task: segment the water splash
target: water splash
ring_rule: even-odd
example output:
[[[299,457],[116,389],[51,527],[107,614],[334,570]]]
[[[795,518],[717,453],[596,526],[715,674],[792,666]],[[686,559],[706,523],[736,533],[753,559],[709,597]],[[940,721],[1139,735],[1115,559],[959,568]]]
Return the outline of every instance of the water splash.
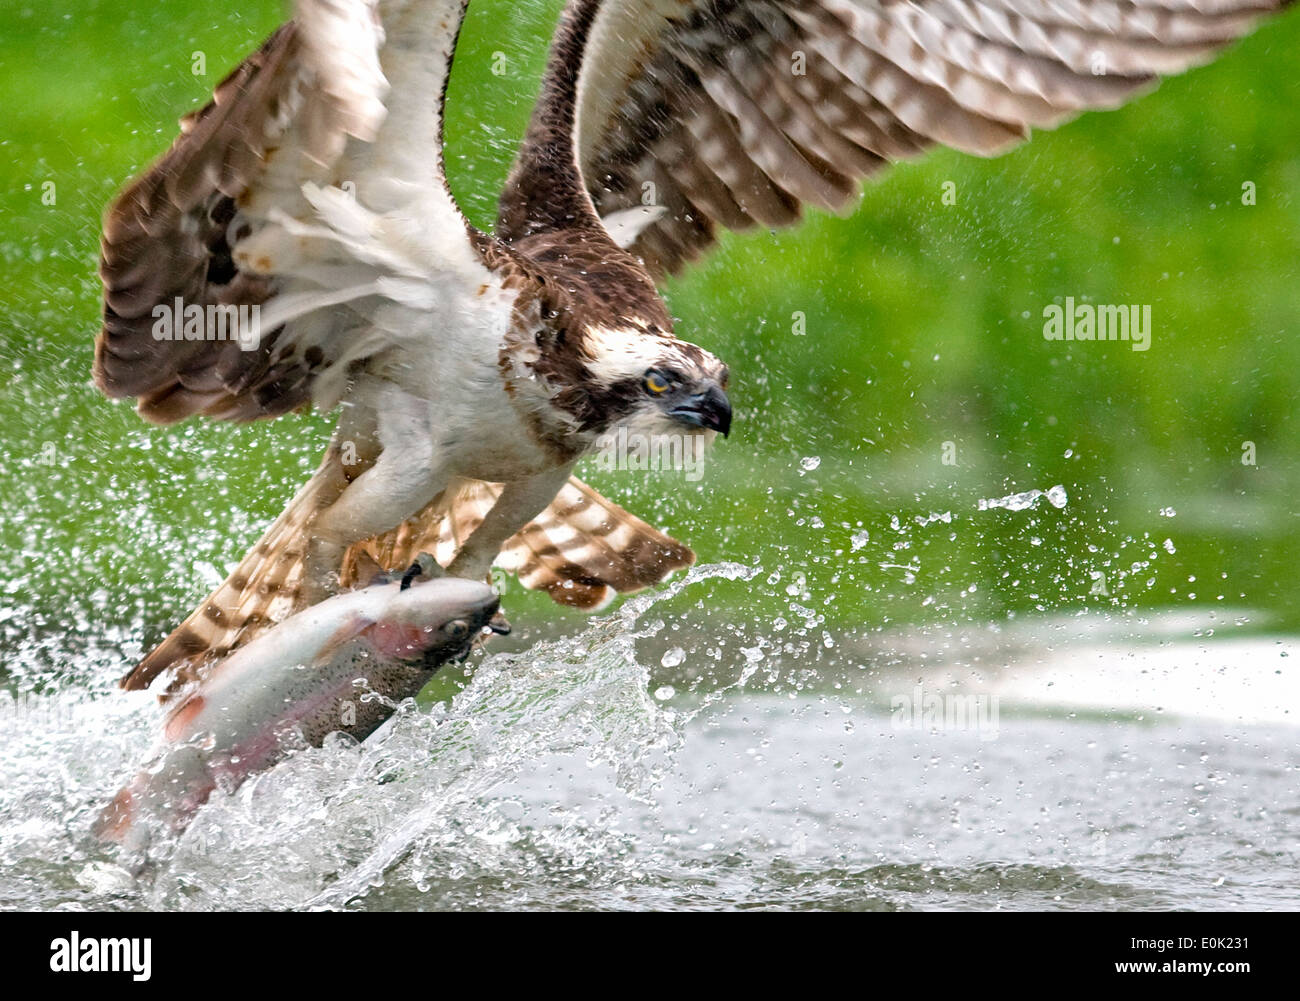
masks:
[[[1035,489],[998,498],[982,499],[978,502],[978,510],[982,511],[997,508],[1002,508],[1013,511],[1032,509],[1040,499],[1045,498],[1057,509],[1062,509],[1068,504],[1068,496],[1064,486],[1058,484],[1045,491]]]
[[[611,806],[621,799],[649,806],[688,722],[723,695],[715,692],[687,710],[652,695],[649,668],[636,658],[642,617],[661,602],[712,580],[745,580],[758,571],[735,564],[700,567],[661,590],[634,598],[575,637],[540,643],[525,653],[491,655],[479,665],[466,689],[429,712],[409,701],[363,745],[339,735],[318,749],[306,749],[231,794],[217,793],[176,842],[162,845],[134,879],[135,863],[90,840],[89,821],[152,743],[159,710],[148,697],[69,691],[0,706],[18,719],[0,753],[0,766],[8,777],[0,801],[0,904],[67,908],[129,906],[172,909],[341,908],[394,881],[417,890],[435,875],[489,862],[494,856],[541,837],[531,850],[575,860],[595,853],[620,857],[607,831],[579,824],[548,825],[542,835],[511,817],[511,801],[493,792],[544,762],[565,761],[600,777]]]

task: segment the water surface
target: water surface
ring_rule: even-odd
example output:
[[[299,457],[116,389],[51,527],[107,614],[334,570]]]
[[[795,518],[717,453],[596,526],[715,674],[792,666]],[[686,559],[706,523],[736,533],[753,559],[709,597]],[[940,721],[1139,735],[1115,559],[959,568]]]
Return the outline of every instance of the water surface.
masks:
[[[5,705],[15,724],[0,751],[0,907],[107,909],[347,908],[358,909],[1041,909],[1294,908],[1300,839],[1299,749],[1292,720],[1297,644],[1273,639],[1179,639],[1185,622],[1148,624],[1172,638],[1051,650],[1045,623],[952,656],[935,639],[899,637],[889,666],[877,667],[848,640],[839,671],[823,671],[817,684],[752,649],[730,681],[692,682],[686,667],[708,654],[683,649],[652,595],[572,636],[481,659],[463,692],[433,707],[411,704],[364,746],[341,740],[299,754],[232,794],[217,793],[187,832],[142,866],[88,840],[89,820],[148,750],[160,712],[148,697],[74,688]],[[699,594],[753,574],[734,565],[697,570],[677,588]],[[923,711],[928,698],[980,697],[983,713],[958,723]],[[1254,694],[1233,704],[1215,697],[1215,687]]]

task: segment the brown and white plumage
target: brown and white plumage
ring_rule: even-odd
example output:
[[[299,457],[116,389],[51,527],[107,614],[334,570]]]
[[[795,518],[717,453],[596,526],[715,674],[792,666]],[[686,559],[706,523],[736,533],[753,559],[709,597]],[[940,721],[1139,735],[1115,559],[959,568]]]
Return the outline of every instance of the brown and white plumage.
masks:
[[[381,338],[357,337],[350,312],[319,308],[322,295],[356,303],[368,283],[410,272],[421,250],[448,269],[472,270],[476,264],[437,161],[422,152],[441,146],[441,122],[422,86],[441,92],[456,34],[451,16],[462,3],[406,4],[387,26],[387,34],[411,38],[421,51],[408,54],[394,48],[375,17],[375,4],[302,0],[295,17],[216,87],[212,103],[182,120],[181,135],[165,156],[118,198],[105,219],[100,272],[105,286],[104,327],[96,346],[95,381],[111,397],[137,397],[141,415],[167,424],[195,414],[238,421],[278,415],[310,403],[314,384],[325,373],[341,380],[343,367],[385,346]],[[306,261],[295,230],[318,220],[305,185],[368,184],[368,203],[383,210],[403,199],[431,213],[425,224],[460,232],[438,248],[408,247],[402,261],[367,261],[323,248]],[[187,304],[257,304],[268,317],[258,349],[246,352],[236,341],[161,342],[152,337],[155,308],[179,298]],[[450,22],[439,30],[421,20],[441,15]]]
[[[564,603],[591,608],[690,563],[694,554],[569,477],[572,465],[615,425],[705,436],[730,427],[725,365],[677,336],[654,284],[709,249],[721,230],[794,224],[806,205],[841,211],[867,176],[940,143],[988,156],[1089,109],[1114,107],[1166,75],[1205,61],[1287,0],[570,0],[557,33],[536,111],[502,200],[496,234],[475,232],[458,210],[442,170],[442,105],[465,0],[297,0],[294,17],[218,86],[212,105],[187,118],[175,146],[109,210],[103,238],[104,328],[96,349],[95,380],[110,397],[135,397],[145,418],[166,423],[197,415],[241,421],[345,402],[335,440],[318,473],[227,582],[128,677],[130,687],[236,647],[277,618],[350,582],[373,561],[390,570],[430,550],[454,573],[481,576],[493,560]],[[261,307],[263,336],[253,351],[229,341],[158,341],[151,335],[154,309],[176,302]]]
[[[546,510],[503,546],[495,564],[518,577],[523,586],[548,593],[559,604],[585,610],[602,608],[619,593],[635,592],[660,581],[665,573],[689,567],[695,560],[692,551],[612,502],[575,477],[570,478]],[[430,553],[446,566],[492,508],[501,493],[501,484],[465,480],[453,491],[451,500],[437,518],[423,512],[393,532],[358,545],[350,552],[344,580],[357,582],[362,575],[354,566],[363,552],[381,566],[408,566],[423,553]]]
[[[218,87],[213,104],[188,119],[174,148],[118,199],[106,218],[104,241],[105,326],[97,347],[95,379],[111,396],[136,396],[143,416],[164,423],[196,414],[238,420],[274,416],[310,403],[324,409],[347,402],[323,466],[224,584],[129,675],[128,688],[229,652],[274,622],[347,583],[363,547],[408,562],[418,546],[456,532],[457,551],[441,546],[450,572],[480,577],[497,556],[562,603],[594,608],[616,590],[637,590],[694,560],[687,549],[582,486],[566,486],[570,468],[604,430],[631,414],[641,402],[616,364],[596,380],[584,332],[597,321],[625,324],[624,343],[657,324],[651,355],[707,380],[723,371],[705,352],[676,342],[653,286],[592,220],[593,241],[574,249],[564,233],[541,233],[528,246],[509,247],[469,227],[448,191],[439,153],[445,84],[465,4],[460,0],[300,0],[295,17]],[[258,305],[263,335],[254,351],[230,340],[159,341],[154,335],[155,310],[175,303]],[[635,350],[624,356],[642,367],[625,375],[639,380],[647,361]],[[565,274],[584,253],[581,277]]]
[[[862,179],[938,144],[982,155],[994,155],[1027,138],[1031,127],[1054,127],[1086,110],[1116,107],[1168,75],[1204,62],[1290,0],[608,0],[571,0],[569,12],[590,11],[595,19],[579,85],[578,144],[584,179],[600,214],[608,215],[642,205],[647,196],[665,210],[631,246],[657,278],[676,272],[715,244],[719,230],[785,226],[798,222],[803,204],[839,212],[852,203]],[[515,186],[503,199],[502,232],[526,232],[528,191]]]

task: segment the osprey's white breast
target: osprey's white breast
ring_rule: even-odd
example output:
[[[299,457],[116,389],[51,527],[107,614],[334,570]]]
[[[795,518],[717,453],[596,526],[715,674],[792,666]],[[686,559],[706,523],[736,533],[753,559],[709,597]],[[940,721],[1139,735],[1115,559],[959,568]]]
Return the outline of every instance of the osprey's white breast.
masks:
[[[556,454],[537,437],[535,421],[529,418],[530,408],[545,406],[545,387],[532,382],[521,401],[517,377],[507,389],[507,375],[519,373],[515,366],[502,366],[502,354],[519,342],[518,290],[506,288],[501,275],[484,271],[485,281],[473,289],[458,281],[441,296],[447,305],[433,313],[386,305],[371,321],[387,329],[402,347],[367,366],[367,374],[399,388],[423,414],[437,450],[457,476],[502,483],[531,476],[558,465]]]

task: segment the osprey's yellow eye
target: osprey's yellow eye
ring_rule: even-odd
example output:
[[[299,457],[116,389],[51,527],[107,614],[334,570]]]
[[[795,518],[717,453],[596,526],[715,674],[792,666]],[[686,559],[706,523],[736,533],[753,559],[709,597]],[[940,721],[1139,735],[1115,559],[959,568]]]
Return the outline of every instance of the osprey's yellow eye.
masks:
[[[647,390],[654,394],[661,394],[667,391],[671,385],[668,379],[658,372],[649,372],[646,377],[644,384]]]

